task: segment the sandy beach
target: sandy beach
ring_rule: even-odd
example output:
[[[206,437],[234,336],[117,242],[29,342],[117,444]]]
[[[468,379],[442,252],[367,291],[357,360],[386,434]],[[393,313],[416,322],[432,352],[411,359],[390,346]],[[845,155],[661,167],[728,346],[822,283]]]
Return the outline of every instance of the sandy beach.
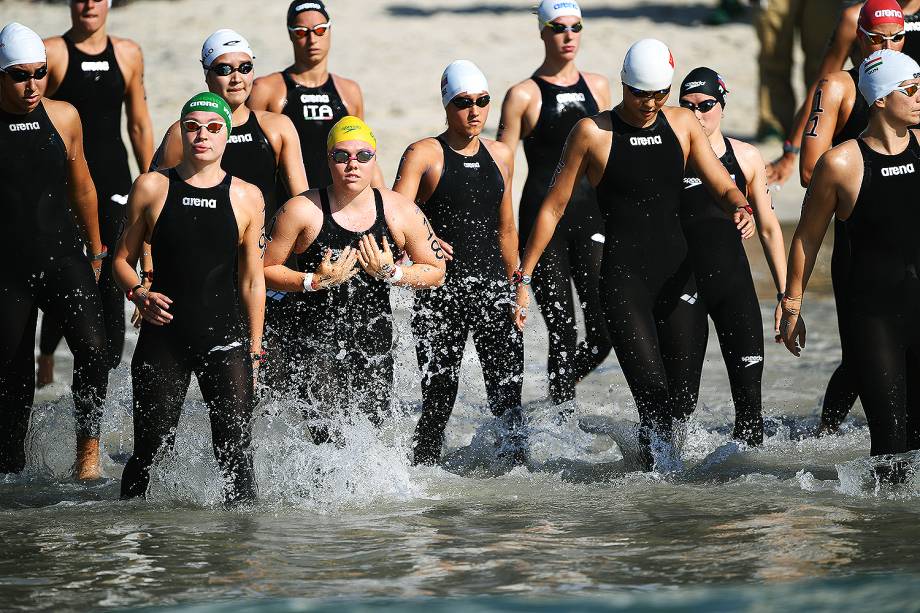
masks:
[[[500,100],[511,85],[527,77],[543,58],[531,0],[330,0],[329,6],[334,26],[330,70],[358,81],[364,90],[366,118],[379,137],[381,162],[387,180],[392,182],[401,153],[410,142],[443,130],[444,118],[439,96],[439,81],[442,70],[452,59],[465,58],[476,62],[487,75],[494,98]],[[670,46],[677,62],[676,81],[696,66],[707,65],[723,74],[731,91],[723,125],[726,133],[748,138],[756,129],[757,37],[749,23],[736,23],[718,28],[701,25],[709,4],[691,0],[582,0],[586,27],[578,63],[582,70],[605,74],[611,81],[614,102],[619,101],[619,68],[628,45],[643,37],[658,37]],[[286,0],[255,3],[230,2],[208,11],[200,0],[157,1],[145,0],[112,10],[108,32],[138,41],[145,53],[147,91],[157,139],[175,119],[180,106],[190,95],[205,88],[199,60],[201,42],[216,28],[231,27],[246,35],[257,54],[256,69],[259,76],[286,67],[292,59],[284,23]],[[0,22],[20,21],[44,36],[60,34],[70,26],[68,8],[61,4],[39,4],[5,0]],[[803,192],[794,176],[775,197],[778,212],[784,221],[796,221]],[[519,194],[527,168],[519,149],[514,193]],[[486,132],[493,136],[498,125],[500,105],[494,104]],[[762,148],[768,160],[779,153],[778,143]]]

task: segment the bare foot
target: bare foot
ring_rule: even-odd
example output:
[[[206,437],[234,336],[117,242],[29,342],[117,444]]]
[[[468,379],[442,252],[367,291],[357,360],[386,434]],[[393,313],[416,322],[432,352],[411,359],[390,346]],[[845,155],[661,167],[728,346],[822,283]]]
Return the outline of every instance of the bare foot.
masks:
[[[37,364],[36,387],[40,389],[53,383],[54,379],[54,355],[48,355],[40,354],[37,360]]]
[[[77,448],[76,459],[74,467],[74,478],[79,481],[88,481],[100,479],[102,476],[99,464],[99,438],[78,438],[77,443]]]

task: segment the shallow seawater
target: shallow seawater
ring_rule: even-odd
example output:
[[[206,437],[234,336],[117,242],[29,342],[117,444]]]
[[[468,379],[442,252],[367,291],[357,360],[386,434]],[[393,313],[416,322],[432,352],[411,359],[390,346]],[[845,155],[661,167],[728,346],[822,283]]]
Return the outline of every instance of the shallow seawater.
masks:
[[[468,354],[457,406],[446,437],[452,468],[412,468],[408,462],[411,433],[418,415],[419,390],[406,316],[407,295],[397,297],[400,315],[397,378],[399,400],[390,424],[379,434],[362,422],[348,429],[343,449],[309,445],[298,413],[284,402],[263,405],[254,427],[254,457],[261,500],[255,506],[222,508],[216,465],[211,457],[206,411],[194,383],[179,427],[176,453],[164,456],[155,471],[149,501],[119,502],[119,475],[131,448],[130,387],[127,363],[113,374],[105,423],[105,480],[85,487],[66,478],[73,459],[72,406],[63,383],[40,393],[30,432],[28,470],[22,475],[0,477],[0,609],[12,610],[152,609],[185,611],[321,611],[344,610],[452,611],[787,610],[918,610],[920,566],[920,476],[899,487],[879,486],[869,477],[868,434],[860,408],[848,419],[840,436],[812,438],[825,384],[840,357],[832,302],[827,294],[812,297],[805,309],[809,332],[806,355],[796,360],[768,338],[764,390],[768,437],[762,448],[748,449],[730,441],[731,401],[718,347],[710,343],[699,408],[684,434],[678,463],[659,473],[633,473],[616,440],[629,447],[627,422],[637,417],[615,357],[580,385],[577,413],[561,424],[545,401],[545,332],[538,317],[528,332],[525,394],[530,430],[529,466],[510,469],[494,452],[499,425],[490,419],[476,358]],[[579,420],[606,428],[610,434],[591,435],[578,428]],[[760,267],[755,271],[764,296],[771,295]],[[772,303],[763,302],[764,321],[772,319]]]

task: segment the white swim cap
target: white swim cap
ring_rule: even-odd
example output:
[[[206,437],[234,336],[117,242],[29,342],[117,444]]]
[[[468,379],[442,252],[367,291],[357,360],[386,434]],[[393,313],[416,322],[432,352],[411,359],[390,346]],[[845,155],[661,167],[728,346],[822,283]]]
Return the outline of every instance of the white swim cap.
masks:
[[[12,65],[46,62],[46,51],[43,41],[35,32],[19,23],[12,22],[0,30],[0,69],[4,70]]]
[[[457,95],[465,92],[470,94],[489,91],[488,84],[484,75],[473,62],[466,60],[455,60],[444,70],[441,81],[442,106],[446,107]]]
[[[920,67],[915,60],[905,54],[888,49],[882,49],[871,54],[860,66],[858,83],[859,91],[870,106],[877,100],[886,96],[896,90],[903,81],[909,80],[920,77]]]
[[[538,26],[540,30],[555,19],[564,16],[575,16],[581,18],[582,14],[578,3],[574,0],[542,0],[534,11],[538,17]]]
[[[625,56],[621,73],[621,79],[624,84],[643,91],[659,91],[671,87],[675,69],[675,64],[673,56],[667,46],[659,40],[649,38],[638,41],[631,46]]]
[[[252,59],[256,58],[248,42],[242,35],[231,29],[220,29],[209,36],[204,43],[201,50],[201,62],[204,68],[210,67],[214,60],[225,53],[240,52],[246,53]]]

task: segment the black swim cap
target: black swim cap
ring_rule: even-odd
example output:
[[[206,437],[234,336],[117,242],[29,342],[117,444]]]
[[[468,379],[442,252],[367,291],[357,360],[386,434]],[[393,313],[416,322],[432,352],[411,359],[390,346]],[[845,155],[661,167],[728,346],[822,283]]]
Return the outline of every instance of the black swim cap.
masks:
[[[703,67],[698,67],[691,71],[685,78],[681,84],[680,89],[680,96],[697,93],[703,94],[711,96],[717,100],[724,109],[725,105],[725,94],[729,93],[724,81],[718,73],[709,68]]]
[[[316,11],[322,14],[327,21],[330,19],[323,0],[294,0],[289,6],[287,13],[287,21],[288,25],[292,24],[294,19],[298,14],[309,11]]]

